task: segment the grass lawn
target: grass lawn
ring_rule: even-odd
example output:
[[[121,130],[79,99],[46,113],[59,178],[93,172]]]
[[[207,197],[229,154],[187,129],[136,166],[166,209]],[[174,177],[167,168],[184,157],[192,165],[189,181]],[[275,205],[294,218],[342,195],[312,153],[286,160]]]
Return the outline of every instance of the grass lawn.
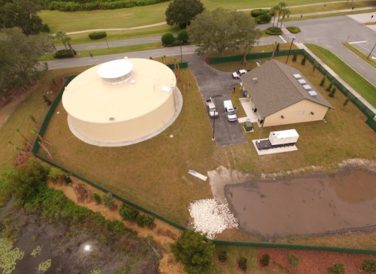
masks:
[[[266,128],[255,128],[255,132],[246,135],[249,142],[253,139],[262,138],[266,138],[270,131],[294,128],[298,131],[300,135],[297,152],[269,155],[261,157],[257,156],[252,145],[248,144],[244,145],[236,145],[223,149],[216,150],[217,158],[224,159],[236,169],[256,174],[292,170],[314,165],[326,168],[332,168],[336,167],[337,163],[348,158],[362,158],[376,160],[376,143],[374,142],[375,134],[365,123],[366,117],[350,102],[347,106],[343,106],[345,98],[338,90],[333,98],[329,97],[325,89],[319,86],[322,77],[321,73],[317,70],[313,72],[312,65],[307,61],[305,66],[300,65],[300,56],[296,62],[292,62],[292,58],[290,58],[289,64],[301,71],[304,76],[308,79],[315,88],[325,96],[335,109],[329,111],[326,117],[326,122],[316,122],[290,125]],[[230,71],[244,67],[239,63],[226,63],[222,65],[222,70]],[[287,57],[278,57],[276,59],[284,63]]]
[[[168,5],[168,2],[158,4],[140,7],[129,8],[109,10],[104,10],[82,11],[68,12],[44,10],[39,13],[44,22],[48,24],[52,32],[61,31],[69,32],[89,29],[104,28],[126,28],[157,23],[165,21],[165,11]],[[252,0],[254,1],[234,0],[230,1],[224,0],[202,0],[204,6],[210,10],[221,7],[227,9],[246,9],[268,7],[278,4],[280,0]],[[329,4],[325,7],[321,5],[310,7],[293,8],[291,13],[300,13],[327,10],[340,9],[344,8],[349,4],[343,3],[338,4]],[[286,5],[300,5],[316,3],[324,3],[328,1],[316,0],[286,0]],[[368,3],[364,1],[354,3],[355,6],[366,6]]]
[[[307,44],[306,46],[332,69],[346,82],[360,94],[370,103],[376,107],[376,87],[374,86],[362,77],[350,67],[346,64],[334,54],[328,50],[313,44]]]
[[[105,55],[121,53],[125,52],[140,51],[154,49],[162,48],[162,46],[160,42],[156,42],[158,43],[152,43],[137,45],[133,45],[121,47],[114,47],[106,48],[91,50],[87,50],[79,51],[78,53],[78,57],[89,57],[90,53],[94,56]],[[47,53],[40,58],[41,61],[46,61],[53,60],[53,53]]]
[[[376,68],[376,61],[370,57],[371,58],[367,58],[367,55],[365,54],[361,51],[355,47],[348,43],[344,43],[344,46],[350,50],[355,54],[365,61],[366,62],[372,66]]]
[[[42,120],[48,108],[42,97],[45,92],[50,90],[51,82],[52,79],[65,75],[70,75],[82,70],[82,69],[73,69],[50,71],[39,81],[32,88],[31,95],[23,102],[19,105],[6,123],[0,128],[0,170],[11,167],[14,163],[17,153],[16,147],[22,147],[24,142],[23,139],[19,133],[17,133],[17,128],[26,137],[31,139],[35,137],[31,132],[35,127],[35,125],[30,118],[31,114],[38,122]],[[9,144],[10,140],[14,145]]]
[[[158,212],[182,224],[186,224],[189,218],[188,205],[193,200],[211,197],[209,185],[198,180],[187,174],[190,168],[204,173],[208,170],[215,168],[212,158],[215,147],[211,139],[211,132],[210,125],[205,108],[194,80],[189,70],[182,70],[179,86],[184,98],[184,103],[182,112],[175,123],[156,138],[135,145],[119,148],[102,148],[88,145],[80,141],[71,134],[68,128],[66,120],[66,114],[61,104],[58,109],[59,115],[55,114],[46,133],[46,138],[51,142],[50,151],[55,156],[55,160],[67,168],[95,181],[100,183],[109,189],[129,199]],[[172,133],[175,138],[168,138]]]

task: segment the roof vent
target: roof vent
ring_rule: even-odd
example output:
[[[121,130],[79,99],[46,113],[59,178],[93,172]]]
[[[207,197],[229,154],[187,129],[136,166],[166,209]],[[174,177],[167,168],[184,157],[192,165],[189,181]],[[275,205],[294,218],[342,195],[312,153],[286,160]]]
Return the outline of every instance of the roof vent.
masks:
[[[301,78],[302,79],[298,79],[298,82],[303,85],[304,84],[306,84],[307,83],[305,79]]]
[[[293,73],[293,77],[296,79],[299,79],[303,77],[298,73],[294,74]]]
[[[307,91],[312,89],[310,85],[306,84],[305,83],[302,87],[306,90],[307,90]]]
[[[258,78],[257,77],[253,77],[252,79],[254,83],[257,83],[258,82]]]

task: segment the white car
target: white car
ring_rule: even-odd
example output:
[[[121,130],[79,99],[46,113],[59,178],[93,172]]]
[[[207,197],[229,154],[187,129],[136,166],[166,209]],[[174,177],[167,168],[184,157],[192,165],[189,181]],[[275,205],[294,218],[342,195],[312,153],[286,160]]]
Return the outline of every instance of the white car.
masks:
[[[232,75],[233,79],[240,79],[240,74],[239,76],[238,72],[233,72]]]
[[[212,118],[214,118],[218,117],[218,111],[217,113],[216,107],[212,98],[210,96],[210,98],[206,100],[206,104],[209,116]]]
[[[245,69],[240,69],[238,72],[239,75],[242,75],[247,73],[247,70]]]
[[[226,112],[227,120],[230,122],[235,122],[237,121],[237,117],[236,112],[234,108],[231,100],[224,100],[223,102],[224,106],[225,114]]]

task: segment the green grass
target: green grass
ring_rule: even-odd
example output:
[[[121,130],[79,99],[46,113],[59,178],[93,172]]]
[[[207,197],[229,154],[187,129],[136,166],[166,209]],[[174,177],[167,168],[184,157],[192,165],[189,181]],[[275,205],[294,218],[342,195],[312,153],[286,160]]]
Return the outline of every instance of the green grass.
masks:
[[[135,145],[118,148],[103,148],[85,144],[73,136],[69,131],[66,120],[66,113],[60,103],[57,110],[61,113],[53,116],[45,137],[51,142],[50,148],[55,160],[63,166],[96,182],[130,200],[156,211],[177,222],[185,225],[189,218],[188,206],[191,201],[210,197],[210,187],[187,174],[189,169],[194,169],[202,173],[215,168],[212,158],[214,145],[211,139],[211,132],[209,120],[199,92],[192,75],[189,70],[181,70],[179,85],[184,98],[183,110],[174,124],[158,136],[149,140]],[[172,133],[174,138],[169,138]]]
[[[332,69],[346,82],[360,94],[370,103],[376,107],[376,87],[374,86],[362,77],[356,72],[335,55],[328,50],[313,44],[307,44],[306,46]]]
[[[80,11],[68,12],[44,10],[39,13],[44,22],[50,26],[51,32],[62,31],[68,32],[91,29],[102,28],[125,28],[152,24],[165,21],[165,11],[168,5],[168,2],[147,6],[121,9],[107,10]],[[203,2],[206,8],[210,10],[220,7],[227,9],[244,9],[266,7],[272,6],[277,4],[280,0],[270,0],[266,1],[260,0],[253,0],[251,4],[250,1],[238,0],[229,1],[225,0],[204,0]],[[319,11],[346,7],[347,3],[339,4],[328,4],[326,8],[320,5],[312,7],[293,8],[291,12],[296,13]],[[289,5],[299,5],[317,3],[323,3],[326,1],[314,0],[288,0],[284,1]],[[363,6],[366,5],[366,2],[357,2],[353,5]]]
[[[107,48],[98,49],[92,50],[87,50],[79,51],[78,53],[78,57],[89,57],[90,53],[94,56],[106,55],[136,51],[140,51],[153,49],[157,49],[162,47],[161,43],[157,42],[158,43],[153,43],[137,45],[133,45],[121,47]],[[53,60],[53,53],[47,53],[40,58],[41,61],[46,61]]]
[[[372,66],[376,68],[376,61],[370,58],[367,58],[367,55],[363,53],[363,52],[359,50],[355,47],[348,43],[344,43],[344,46],[350,50],[355,54],[365,61],[366,62]]]

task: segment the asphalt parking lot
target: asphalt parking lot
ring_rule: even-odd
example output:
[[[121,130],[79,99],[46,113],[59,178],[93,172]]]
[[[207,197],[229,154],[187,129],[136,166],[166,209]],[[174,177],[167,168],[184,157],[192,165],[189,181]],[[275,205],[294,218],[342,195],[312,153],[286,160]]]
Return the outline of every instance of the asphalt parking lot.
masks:
[[[239,80],[232,80],[231,73],[218,71],[214,69],[207,64],[197,55],[190,55],[185,58],[189,62],[189,66],[196,78],[203,98],[204,103],[207,98],[212,97],[216,106],[219,116],[214,122],[211,118],[212,128],[214,125],[215,138],[216,142],[221,145],[238,144],[246,141],[242,131],[238,123],[236,122],[228,122],[224,110],[223,101],[231,98],[231,93],[235,85],[239,84]]]

